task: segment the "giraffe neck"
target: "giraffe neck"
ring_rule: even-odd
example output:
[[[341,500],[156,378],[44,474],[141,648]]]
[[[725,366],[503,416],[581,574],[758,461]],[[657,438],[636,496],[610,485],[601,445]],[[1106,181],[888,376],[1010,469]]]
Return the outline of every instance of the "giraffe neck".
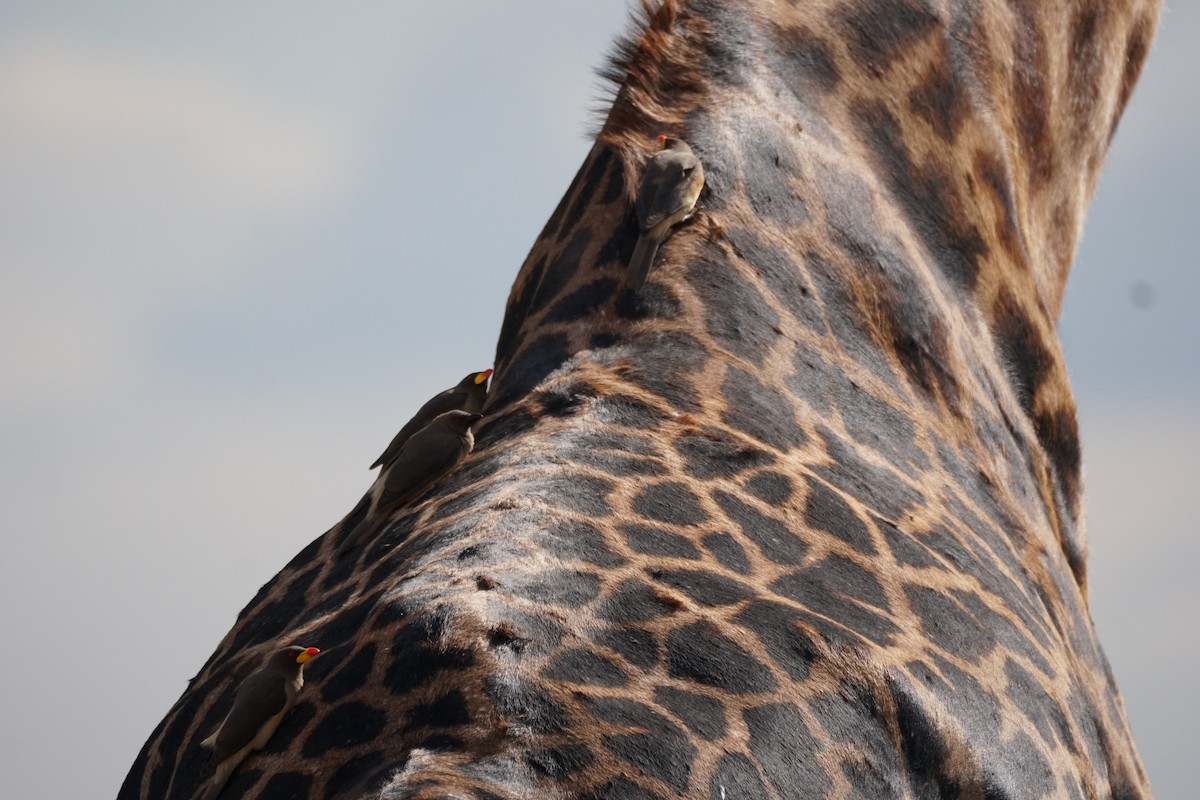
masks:
[[[663,345],[644,331],[665,326],[699,346],[694,358],[744,356],[733,343],[712,338],[714,313],[744,327],[764,314],[800,322],[796,330],[780,330],[833,363],[849,360],[879,377],[884,360],[909,384],[891,398],[903,407],[919,399],[930,428],[961,428],[960,441],[979,452],[988,481],[1019,473],[1083,586],[1085,546],[1081,523],[1081,458],[1074,403],[1055,327],[1070,263],[1103,156],[1148,49],[1158,4],[981,3],[946,9],[919,1],[861,5],[722,2],[668,2],[647,14],[641,33],[621,45],[608,73],[620,86],[594,149],[531,252],[513,288],[496,359],[512,371],[500,380],[501,399],[513,400],[568,360],[615,343],[643,352]],[[679,132],[698,149],[709,177],[700,220],[659,258],[662,290],[637,299],[615,293],[636,234],[629,209],[654,135]],[[825,322],[812,327],[803,320],[813,307]],[[998,442],[1010,439],[1019,455],[996,451]],[[751,364],[759,378],[769,378],[770,365]],[[984,411],[1003,431],[979,420]],[[720,265],[707,275],[697,264]]]

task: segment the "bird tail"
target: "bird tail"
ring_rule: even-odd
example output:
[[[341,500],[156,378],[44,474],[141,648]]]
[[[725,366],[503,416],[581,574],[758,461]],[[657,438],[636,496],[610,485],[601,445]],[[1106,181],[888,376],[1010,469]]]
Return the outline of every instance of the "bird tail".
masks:
[[[625,287],[635,292],[639,292],[643,286],[653,263],[661,241],[658,237],[645,234],[639,237],[630,260],[625,280]]]
[[[357,520],[334,552],[334,559],[338,559],[357,544],[359,540],[366,531],[372,519],[372,501],[371,492],[368,492],[346,518],[346,522]]]
[[[220,794],[234,769],[238,766],[234,759],[227,759],[216,766],[216,770],[199,795],[199,800],[215,800]]]

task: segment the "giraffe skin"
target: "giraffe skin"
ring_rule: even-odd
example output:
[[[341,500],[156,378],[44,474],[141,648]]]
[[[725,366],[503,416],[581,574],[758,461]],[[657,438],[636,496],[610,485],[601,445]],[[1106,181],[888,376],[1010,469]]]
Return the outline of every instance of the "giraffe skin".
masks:
[[[470,459],[426,498],[399,512],[377,538],[339,562],[330,558],[351,518],[308,545],[260,591],[140,752],[119,798],[190,798],[203,781],[200,739],[226,713],[231,689],[275,642],[305,640],[322,647],[298,702],[269,745],[234,774],[222,797],[303,798],[1148,798],[1152,794],[1088,611],[1080,445],[1069,383],[1055,329],[1070,262],[1107,147],[1146,56],[1160,9],[1156,1],[682,0],[649,7],[606,69],[618,89],[591,151],[516,277],[499,337],[494,382]],[[639,295],[620,288],[637,233],[632,200],[657,133],[684,136],[703,161],[708,182],[692,221],[672,233]]]

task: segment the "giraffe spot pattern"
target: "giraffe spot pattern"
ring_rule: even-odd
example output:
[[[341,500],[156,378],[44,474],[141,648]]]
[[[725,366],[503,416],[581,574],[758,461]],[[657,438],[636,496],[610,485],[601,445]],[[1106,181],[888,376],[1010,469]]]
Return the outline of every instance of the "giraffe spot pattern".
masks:
[[[334,797],[386,793],[415,798],[564,796],[577,798],[979,796],[1147,796],[1147,786],[1083,601],[1085,541],[1075,530],[1079,501],[1080,441],[1053,324],[1089,183],[1144,59],[1154,21],[1144,9],[1096,5],[935,8],[925,0],[844,3],[832,11],[806,3],[778,4],[768,19],[734,3],[694,0],[657,6],[612,64],[624,82],[599,139],[514,283],[495,358],[496,381],[471,459],[347,558],[329,564],[326,553],[366,505],[361,503],[331,535],[316,538],[248,604],[225,643],[152,736],[122,789],[121,800],[190,797],[206,776],[199,739],[221,721],[259,646],[303,634],[324,651],[306,670],[307,687],[272,741],[233,776],[228,796]],[[657,131],[685,136],[705,163],[707,182],[694,218],[674,231],[643,291],[624,290],[621,275],[638,235],[632,197]],[[297,769],[300,758],[321,759],[321,771]]]
[[[665,642],[669,675],[691,680],[700,684],[714,687],[737,694],[772,691],[776,684],[766,668],[708,622],[698,622],[675,629],[667,637]]]

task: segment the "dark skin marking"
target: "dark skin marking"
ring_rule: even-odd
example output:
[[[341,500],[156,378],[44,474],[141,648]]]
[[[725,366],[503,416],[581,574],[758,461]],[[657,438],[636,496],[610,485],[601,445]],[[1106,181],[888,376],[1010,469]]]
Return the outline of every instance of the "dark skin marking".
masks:
[[[682,312],[682,308],[674,296],[661,289],[660,284],[654,281],[655,274],[652,270],[649,283],[639,292],[623,291],[618,296],[615,308],[616,315],[620,320],[635,321],[656,319],[666,321],[677,319]],[[632,250],[634,239],[630,245],[630,253]]]
[[[692,763],[698,753],[681,728],[649,707],[634,701],[616,698],[588,697],[584,702],[598,720],[629,732],[602,735],[601,741],[608,750],[643,773],[663,781],[679,792],[684,792],[687,788]]]
[[[832,393],[829,389],[847,381],[843,372],[829,364],[817,351],[798,342],[793,363],[793,372],[786,377],[785,384],[794,397],[802,399],[815,411],[819,414],[827,413],[831,408]]]
[[[575,197],[565,218],[573,221],[586,220],[587,216],[583,213],[583,209],[594,203],[596,191],[600,182],[611,170],[620,173],[620,169],[612,169],[615,165],[613,148],[601,145],[593,149],[589,161],[585,163],[581,172],[572,183],[572,187],[576,188]]]
[[[974,173],[978,185],[985,189],[998,212],[994,228],[995,237],[1001,244],[1014,265],[1024,269],[1028,269],[1028,255],[1016,219],[1016,210],[1012,190],[1011,176],[996,154],[980,149],[975,155],[974,164]]]
[[[1050,143],[1050,129],[1045,110],[1051,107],[1049,91],[1044,77],[1047,73],[1047,56],[1042,30],[1036,16],[1036,9],[1016,3],[1014,18],[1013,84],[1012,88],[1018,136],[1021,142],[1021,153],[1026,156],[1029,183],[1034,191],[1039,190],[1052,178],[1057,168]]]
[[[655,668],[660,660],[660,649],[656,637],[644,629],[627,625],[613,625],[594,635],[593,639],[598,646],[607,647],[615,652],[628,662],[644,670]]]
[[[755,590],[745,584],[706,570],[666,570],[653,569],[648,570],[656,581],[681,591],[698,604],[710,607],[718,607],[739,602],[755,594]]]
[[[790,500],[794,492],[794,488],[790,477],[781,473],[772,471],[763,471],[754,475],[745,485],[746,490],[764,502],[774,506],[782,506]]]
[[[557,747],[534,751],[525,756],[527,763],[542,775],[557,780],[561,780],[591,765],[596,760],[590,749],[584,744],[569,744]]]
[[[953,144],[964,121],[969,113],[968,100],[950,60],[947,42],[941,41],[937,54],[926,70],[922,78],[908,96],[909,110],[926,121],[946,144]]]
[[[744,712],[743,717],[749,732],[749,748],[767,778],[782,797],[794,799],[822,797],[829,785],[829,776],[815,759],[797,759],[794,754],[819,752],[820,746],[794,705],[785,703],[760,706]]]
[[[848,628],[868,631],[881,628],[884,632],[897,632],[891,623],[862,608],[851,600],[885,612],[889,612],[889,604],[878,579],[869,572],[843,556],[832,555],[814,564],[808,565],[774,581],[771,585],[772,590],[832,619],[842,621]]]
[[[899,563],[919,568],[943,568],[943,563],[934,556],[929,547],[916,537],[908,533],[902,531],[889,521],[876,517],[875,521],[885,536],[888,549]]]
[[[881,515],[891,519],[899,519],[909,507],[917,504],[920,498],[916,491],[904,483],[893,473],[864,460],[845,440],[829,431],[819,431],[826,439],[826,446],[833,464],[814,467],[814,472],[844,494],[858,498]]]
[[[742,547],[730,533],[716,533],[704,536],[702,542],[705,548],[716,558],[719,563],[729,569],[744,575],[749,574],[750,570],[750,564]]]
[[[796,420],[794,412],[786,397],[775,389],[765,385],[749,372],[732,367],[727,370],[722,387],[722,393],[726,401],[726,409],[722,415],[723,422],[777,449],[784,450],[803,445],[806,438]]]
[[[598,615],[601,619],[616,623],[628,623],[647,622],[669,614],[672,610],[669,605],[663,603],[658,593],[648,584],[635,578],[623,581],[600,605]]]
[[[609,687],[620,687],[628,684],[628,679],[623,669],[608,658],[582,648],[567,649],[556,655],[541,673],[544,678],[579,684]]]
[[[574,454],[574,459],[580,463],[594,468],[619,478],[642,477],[656,477],[664,474],[668,471],[660,462],[642,458],[631,457],[621,454],[587,450]]]
[[[916,445],[914,428],[911,415],[879,399],[854,383],[848,381],[834,385],[834,394],[845,425],[852,438],[886,457],[892,464],[902,469],[909,467],[924,469],[928,467],[928,459]]]
[[[936,590],[917,586],[910,586],[905,588],[912,609],[920,620],[926,638],[936,646],[947,652],[952,652],[964,659],[977,659],[991,652],[996,643],[990,632],[986,630],[960,605]]]
[[[534,733],[551,733],[563,730],[567,727],[567,713],[552,700],[541,686],[531,681],[505,673],[497,673],[488,676],[484,682],[485,691],[499,714],[528,726]]]
[[[995,339],[1014,382],[1014,389],[1027,413],[1032,413],[1034,394],[1055,365],[1053,357],[1043,344],[1040,336],[1022,307],[1011,293],[1004,291],[998,295],[992,309],[993,327]]]
[[[625,564],[627,559],[610,549],[603,533],[589,523],[579,521],[566,520],[555,523],[538,538],[538,543],[556,557],[566,559],[578,559],[602,568],[612,568]]]
[[[1081,754],[1079,743],[1072,732],[1066,711],[1059,702],[1050,696],[1038,680],[1018,663],[1010,658],[1006,660],[1004,671],[1007,683],[1005,697],[1015,703],[1034,725],[1046,745],[1053,747],[1056,742],[1061,743],[1077,756]]]
[[[749,798],[768,797],[767,790],[758,774],[754,764],[750,759],[739,753],[725,753],[718,762],[710,781],[709,800],[728,800],[728,798]]]
[[[431,679],[443,673],[465,669],[475,664],[475,655],[472,650],[459,647],[440,648],[436,646],[436,636],[430,637],[414,623],[401,629],[394,638],[392,649],[393,659],[385,672],[383,683],[393,694],[400,695],[407,694]]]
[[[530,310],[534,295],[545,271],[547,262],[547,253],[542,253],[526,273],[526,280],[519,288],[514,284],[514,293],[509,299],[505,315],[498,338],[495,362],[498,368],[502,366],[507,369],[507,361],[517,351],[518,339],[525,320]],[[553,215],[545,228],[558,224]],[[560,210],[566,202],[566,195],[559,203]]]
[[[696,525],[702,523],[708,519],[698,496],[683,484],[674,481],[647,485],[633,500],[632,506],[635,513],[648,520],[683,525]]]
[[[778,338],[779,319],[762,297],[760,293],[728,264],[697,260],[688,265],[687,280],[704,304],[706,330],[716,343],[744,359],[761,366]],[[730,308],[739,308],[739,314],[730,314]]]
[[[287,752],[291,747],[293,742],[309,731],[311,725],[317,716],[317,708],[314,702],[307,700],[301,700],[288,713],[280,727],[260,752],[267,755]]]
[[[372,742],[383,733],[388,720],[382,710],[358,701],[349,701],[326,711],[316,722],[304,741],[301,753],[307,758],[317,758],[332,750],[355,747]]]
[[[624,377],[648,391],[658,396],[679,411],[697,411],[694,375],[696,370],[708,360],[708,353],[698,340],[688,334],[668,333],[653,336],[652,346],[636,350],[631,359],[631,368],[624,372]]]
[[[694,477],[703,479],[732,476],[749,469],[773,464],[775,459],[764,450],[729,438],[726,434],[715,429],[705,428],[682,432],[673,443],[679,454],[685,459],[687,472]]]
[[[1020,652],[1032,661],[1037,668],[1047,673],[1053,672],[1053,667],[1033,641],[1023,625],[1020,615],[1016,624],[986,604],[979,594],[973,592],[953,591],[949,595],[961,604],[975,621],[986,629],[996,642],[1014,652]]]
[[[816,309],[808,283],[792,256],[751,229],[730,226],[724,230],[723,237],[738,258],[746,262],[759,276],[775,299],[788,308],[793,319],[813,331],[825,330],[825,322]],[[723,297],[713,297],[714,302],[725,309],[726,317],[732,320],[729,324],[735,324],[742,313],[766,314],[766,309],[756,309],[752,312],[741,312],[736,316],[728,314],[729,302]],[[715,245],[709,244],[704,247],[705,257],[720,263],[720,251]],[[771,336],[764,330],[754,334],[771,346],[777,341],[778,331],[771,329]],[[775,315],[771,313],[753,324],[760,327],[778,324]],[[732,275],[729,280],[745,280]],[[733,270],[732,266],[727,264],[726,269]],[[709,314],[717,312],[710,307]]]
[[[295,576],[279,599],[265,604],[250,614],[248,610],[241,615],[243,621],[230,646],[231,652],[239,652],[254,644],[279,638],[287,631],[306,604],[304,599],[312,585],[312,576],[317,572],[314,568]],[[278,575],[266,591],[273,591],[277,581],[282,581]]]
[[[602,786],[594,791],[575,796],[574,800],[665,800],[661,795],[639,786],[624,778],[617,778],[608,781]]]
[[[602,306],[618,287],[618,283],[614,278],[604,277],[580,287],[555,303],[547,312],[545,319],[547,323],[565,323],[574,322],[592,316],[597,308]]]
[[[1061,482],[1067,502],[1072,505],[1078,502],[1082,492],[1081,478],[1082,460],[1082,450],[1077,420],[1072,410],[1060,409],[1037,412],[1033,418],[1035,430],[1040,440],[1056,470],[1056,476]],[[1066,554],[1077,580],[1082,582],[1086,569],[1086,554],[1080,546],[1067,549]],[[1069,543],[1077,544],[1072,538]]]
[[[613,394],[598,400],[592,411],[600,422],[641,429],[652,428],[662,423],[666,418],[664,413],[641,399],[629,395]]]
[[[567,385],[558,385],[549,387],[537,393],[536,398],[543,415],[562,418],[573,416],[585,410],[598,394],[594,387],[583,381],[577,381]]]
[[[426,727],[454,727],[470,724],[471,718],[466,700],[461,691],[453,690],[429,703],[417,705],[411,708],[408,715],[408,725],[410,729]]]
[[[331,704],[364,686],[370,678],[374,662],[377,656],[377,649],[374,643],[368,642],[352,656],[339,665],[335,673],[320,681],[320,691],[323,702]]]
[[[516,359],[504,369],[503,380],[497,382],[497,390],[489,393],[489,407],[501,408],[530,393],[539,383],[571,357],[570,343],[564,334],[544,334],[524,348]]]
[[[575,230],[570,239],[550,264],[543,275],[530,309],[530,313],[535,313],[539,309],[545,306],[562,292],[575,275],[592,238],[592,230],[585,226]]]
[[[785,524],[764,514],[733,495],[726,492],[718,491],[713,493],[713,498],[721,507],[732,522],[739,526],[745,538],[756,545],[765,558],[780,564],[796,564],[802,561],[809,547]]]
[[[588,516],[603,517],[613,513],[607,498],[614,488],[612,483],[604,479],[570,474],[553,474],[528,479],[522,489],[528,496],[535,496],[552,506]]]
[[[802,681],[808,678],[812,663],[819,658],[820,650],[817,643],[797,624],[801,617],[793,608],[779,603],[763,600],[756,600],[747,605],[733,620],[739,624],[753,631],[770,656],[793,680]]]
[[[710,686],[737,694],[772,691],[776,688],[774,680],[767,669],[743,650],[736,642],[724,636],[709,622],[699,622],[675,629],[666,638],[667,661],[669,674],[674,677],[693,680],[700,684]]]
[[[559,569],[536,573],[532,580],[524,583],[516,583],[511,587],[514,594],[536,602],[571,607],[583,606],[594,600],[600,594],[601,578],[596,573],[565,569]]]
[[[383,762],[383,754],[377,751],[353,757],[332,772],[325,785],[325,799],[333,798],[356,787],[365,787],[371,778],[378,774],[379,769]]]
[[[825,306],[843,309],[843,313],[828,315],[820,324],[819,331],[828,328],[847,357],[861,365],[888,384],[894,379],[891,368],[883,353],[868,332],[869,328],[849,288],[850,278],[842,274],[842,270],[832,262],[814,254],[808,254],[805,259],[809,273],[813,277],[815,295]],[[802,389],[806,396],[820,391],[820,384],[816,384],[806,390]],[[844,369],[837,368],[836,378],[839,382],[844,379]]]
[[[851,52],[854,64],[859,65],[875,78],[881,77],[919,41],[932,33],[939,22],[934,12],[921,0],[874,0],[848,4],[838,17],[839,27]]]
[[[811,481],[809,487],[805,510],[805,522],[815,528],[826,531],[850,544],[857,550],[865,554],[874,554],[876,549],[864,522],[853,511],[841,496],[818,481]]]
[[[782,77],[799,96],[807,89],[815,88],[822,92],[831,92],[837,89],[841,79],[840,70],[830,51],[829,44],[805,26],[792,26],[786,27],[772,25],[770,30],[776,40],[772,53],[781,52],[787,56],[777,58],[774,62],[774,72]]]
[[[1093,112],[1100,101],[1100,82],[1103,78],[1105,61],[1103,42],[1106,38],[1106,3],[1082,6],[1070,23],[1070,54],[1068,60],[1068,87],[1075,107],[1087,111],[1077,115],[1073,126],[1072,137],[1077,148],[1087,146],[1095,121]]]
[[[708,696],[671,687],[660,687],[655,690],[655,699],[658,703],[677,717],[696,735],[708,741],[716,741],[724,736],[727,728],[724,708],[721,702]]]
[[[862,132],[866,144],[873,150],[875,165],[933,259],[953,284],[969,291],[975,287],[987,245],[972,221],[974,214],[945,166],[935,161],[927,161],[918,165],[909,150],[900,123],[888,108],[880,101],[862,101],[851,107],[856,129]]]
[[[700,558],[700,552],[689,539],[664,529],[635,525],[622,525],[618,528],[624,536],[629,547],[636,551],[645,555],[674,557],[694,560]]]
[[[956,780],[942,773],[943,767],[948,761],[950,755],[943,736],[927,713],[913,687],[903,678],[889,678],[888,682],[895,703],[901,750],[911,791],[914,797],[937,797],[950,798],[963,796],[964,787]]]
[[[758,62],[752,55],[764,46],[759,42],[760,33],[749,17],[737,8],[719,0],[693,0],[690,10],[699,18],[704,20],[707,28],[704,43],[704,60],[702,71],[708,80],[718,85],[740,88],[748,88],[758,70]]]

